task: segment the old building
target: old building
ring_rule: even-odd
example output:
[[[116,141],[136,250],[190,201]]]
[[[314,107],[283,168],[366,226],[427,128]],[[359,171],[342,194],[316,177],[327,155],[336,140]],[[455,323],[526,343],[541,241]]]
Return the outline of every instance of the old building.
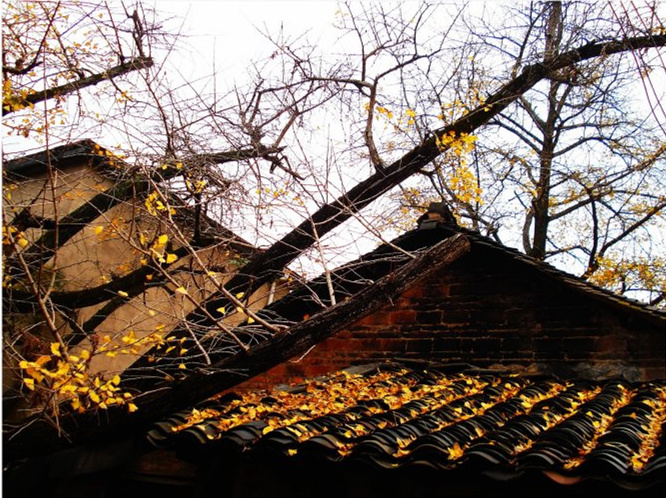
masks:
[[[176,195],[160,200],[153,185],[176,176],[180,166],[159,166],[153,178],[91,140],[83,140],[8,161],[3,166],[5,196],[3,206],[6,228],[22,239],[21,256],[33,279],[61,312],[53,314],[54,324],[73,352],[93,351],[88,371],[90,375],[103,374],[107,376],[121,373],[153,344],[143,339],[154,333],[165,334],[216,289],[206,273],[213,270],[222,282],[234,275],[244,260],[257,252],[256,248]],[[5,269],[3,321],[5,336],[28,359],[48,352],[53,337],[43,324],[44,318],[23,266],[16,256],[5,251]],[[256,310],[284,295],[287,288],[279,277],[243,298],[249,309]],[[3,365],[6,402],[12,398],[11,390],[17,388],[15,359],[6,355]],[[243,316],[230,314],[225,320],[233,324],[242,320]],[[170,278],[155,270],[155,264],[166,270]],[[94,354],[94,347],[105,346],[105,353]],[[179,292],[179,288],[187,290],[189,299]],[[170,195],[167,187],[163,195]]]
[[[49,489],[71,497],[136,492],[146,496],[503,496],[662,496],[664,491],[666,399],[665,362],[666,313],[617,296],[432,215],[423,218],[418,228],[332,272],[337,305],[331,307],[328,283],[322,278],[313,280],[257,312],[268,322],[286,324],[322,323],[327,330],[315,346],[211,399],[159,421],[124,440],[81,447],[43,461],[41,469],[55,477]],[[466,251],[457,254],[446,267],[423,273],[403,271],[415,255],[422,264],[442,242],[465,239]],[[318,316],[337,308],[353,310],[338,322],[316,321]],[[401,291],[383,299],[371,291],[396,287]]]

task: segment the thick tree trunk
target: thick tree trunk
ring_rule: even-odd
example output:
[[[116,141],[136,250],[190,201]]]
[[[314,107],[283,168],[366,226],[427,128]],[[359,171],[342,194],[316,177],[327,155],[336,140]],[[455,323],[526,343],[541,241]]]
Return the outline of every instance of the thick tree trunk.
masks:
[[[527,252],[530,256],[540,260],[545,260],[548,235],[548,228],[550,220],[550,209],[552,166],[556,144],[555,125],[559,115],[559,110],[557,94],[561,84],[551,79],[548,97],[548,114],[542,128],[543,137],[541,150],[539,156],[539,178],[536,187],[537,194],[532,203],[532,217],[534,225],[533,239]],[[545,47],[544,64],[550,58],[557,56],[560,50],[563,27],[562,22],[562,3],[558,1],[547,2],[544,8],[549,10],[545,31]]]

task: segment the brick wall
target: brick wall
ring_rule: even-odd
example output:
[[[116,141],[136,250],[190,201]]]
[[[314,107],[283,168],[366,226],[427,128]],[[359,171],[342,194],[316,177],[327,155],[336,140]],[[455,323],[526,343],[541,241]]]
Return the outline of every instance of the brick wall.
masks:
[[[607,377],[619,375],[634,380],[666,377],[665,356],[666,321],[646,317],[629,306],[624,310],[579,292],[496,249],[474,245],[471,253],[435,277],[415,285],[388,306],[375,312],[324,341],[307,353],[248,381],[239,387],[262,388],[279,383],[292,382],[344,368],[354,364],[395,359],[425,360],[449,363],[468,363],[483,367],[508,367],[564,376]]]

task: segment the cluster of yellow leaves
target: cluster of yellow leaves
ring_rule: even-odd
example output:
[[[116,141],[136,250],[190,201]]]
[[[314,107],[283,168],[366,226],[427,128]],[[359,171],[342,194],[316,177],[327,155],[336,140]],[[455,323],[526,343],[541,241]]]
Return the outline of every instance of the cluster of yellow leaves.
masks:
[[[286,195],[289,194],[288,190],[284,188],[276,188],[274,189],[270,187],[264,187],[263,192],[275,198],[278,198]],[[262,192],[259,188],[255,192],[256,194],[260,194]]]
[[[405,186],[399,191],[391,194],[392,198],[396,200],[400,206],[395,214],[381,218],[380,223],[384,223],[389,227],[404,231],[413,229],[416,225],[416,221],[419,216],[425,212],[425,208],[418,210],[413,206],[428,206],[431,202],[435,202],[441,200],[424,189],[414,186]]]
[[[482,204],[482,191],[477,178],[467,165],[466,155],[474,150],[477,137],[466,133],[456,134],[453,130],[436,138],[436,145],[445,153],[444,161],[451,166],[451,170],[446,178],[447,184],[459,202],[466,203],[473,203]]]
[[[99,225],[92,229],[100,242],[117,238],[122,236],[124,230],[127,226],[127,221],[122,217],[115,217],[105,225]]]
[[[4,117],[3,121],[8,135],[19,135],[43,141],[46,129],[66,124],[67,114],[63,106],[64,99],[60,97],[50,100],[47,106],[35,106],[25,100],[28,96],[78,79],[92,68],[109,66],[117,63],[116,51],[110,50],[109,44],[120,43],[117,29],[114,23],[99,22],[91,15],[90,6],[79,2],[32,2],[14,1],[3,3],[3,64],[17,72],[3,72],[3,111],[8,112],[20,111]],[[47,77],[40,70],[29,70],[26,66],[36,60],[41,67],[49,68]]]
[[[166,248],[169,238],[167,234],[162,234],[154,238],[150,242],[143,232],[139,232],[139,241],[140,245],[143,249],[147,250],[153,260],[160,263],[173,264],[179,257],[175,254],[166,252]],[[140,263],[144,265],[148,264],[148,259],[142,259]]]
[[[483,202],[481,195],[483,191],[480,187],[476,175],[465,165],[461,164],[454,167],[448,176],[447,183],[455,195],[459,202],[470,204],[468,203],[482,204]]]
[[[102,336],[95,351],[97,353],[104,354],[109,357],[115,357],[119,354],[140,354],[147,348],[155,347],[159,350],[167,344],[167,341],[176,340],[175,338],[169,338],[165,340],[162,332],[165,325],[158,325],[155,332],[146,335],[142,337],[137,337],[135,331],[131,330],[120,336],[115,342],[110,335],[106,335]]]
[[[26,110],[21,116],[12,116],[6,119],[4,123],[8,135],[19,135],[27,138],[36,133],[38,140],[42,136],[46,129],[53,126],[66,124],[67,116],[63,108],[59,99],[54,99],[55,105],[45,109],[41,108],[37,110],[33,103],[27,101],[27,97],[35,93],[33,89],[24,88],[17,90],[14,89],[10,80],[6,78],[3,82],[3,112],[12,112]]]
[[[454,130],[440,136],[436,137],[436,143],[440,150],[444,151],[451,150],[456,156],[461,157],[471,152],[475,147],[475,143],[477,140],[477,136],[465,133],[457,134]]]
[[[107,158],[107,165],[112,166],[118,168],[122,167],[122,162],[126,156],[121,153],[116,153],[108,149],[102,147],[98,144],[94,143],[94,152],[99,156]]]
[[[652,409],[648,418],[648,424],[641,426],[642,431],[638,432],[641,442],[639,449],[632,458],[631,463],[634,471],[640,472],[652,457],[663,439],[663,429],[666,425],[666,388],[657,388],[658,399],[654,401],[649,399],[642,400]]]
[[[29,243],[25,236],[24,232],[18,230],[16,227],[10,226],[9,227],[3,226],[2,229],[2,244],[5,246],[11,246],[13,242],[14,242],[22,248],[25,248]]]
[[[259,205],[262,209],[269,210],[275,205],[282,205],[291,207],[298,206],[303,207],[305,204],[300,194],[294,191],[292,182],[287,181],[282,185],[267,186],[255,189],[254,193],[260,197]]]
[[[28,89],[14,90],[11,80],[5,79],[3,82],[3,94],[2,98],[3,106],[3,110],[7,112],[10,111],[16,111],[28,108],[34,108],[34,104],[26,101],[27,97],[31,94],[36,92]]]
[[[168,211],[172,214],[176,214],[176,212],[173,208],[169,208],[163,203],[159,193],[157,191],[153,191],[146,199],[145,206],[149,213],[153,216],[158,216],[158,212],[166,212]]]
[[[89,371],[91,352],[83,349],[78,356],[71,354],[58,343],[51,343],[51,355],[40,355],[35,361],[20,361],[19,366],[24,373],[23,382],[27,388],[34,391],[38,389],[43,390],[54,397],[56,407],[65,402],[69,404],[73,409],[81,413],[87,410],[106,409],[113,405],[126,406],[129,412],[136,411],[137,407],[132,401],[131,393],[122,391],[119,387],[120,378],[117,374],[110,379],[105,379],[99,375],[90,376]]]
[[[2,225],[2,245],[7,248],[13,248],[15,243],[21,250],[30,244],[24,232],[17,229],[16,227]],[[10,289],[16,285],[16,280],[7,272],[3,271],[2,286],[3,288]],[[2,263],[4,268],[5,259],[3,258]]]
[[[385,106],[374,106],[375,116],[374,114],[375,120],[383,119],[388,123],[393,123],[396,131],[400,131],[400,126],[405,124],[409,127],[415,124],[416,113],[412,108],[407,108],[403,114],[399,116],[397,120],[394,120],[395,114]],[[365,103],[364,106],[365,113],[370,112],[371,108],[370,103]]]
[[[188,179],[186,179],[185,182],[187,189],[190,193],[197,194],[202,193],[208,183],[205,179],[191,181]]]
[[[488,111],[492,108],[488,105],[485,105],[486,101],[486,97],[482,94],[485,84],[479,82],[473,83],[467,91],[467,95],[464,97],[465,101],[457,99],[452,102],[448,102],[441,105],[441,113],[437,116],[439,120],[444,121],[452,122],[468,113],[479,106],[484,106],[483,111]],[[469,61],[473,61],[472,57]]]
[[[153,216],[157,217],[159,212],[168,212],[172,215],[176,214],[174,208],[170,208],[162,202],[160,194],[156,191],[154,191],[146,197],[145,206],[149,213]]]
[[[597,447],[599,438],[607,432],[614,420],[613,415],[618,410],[624,406],[628,405],[635,393],[631,390],[626,389],[623,385],[617,385],[622,393],[621,397],[614,401],[609,413],[600,413],[589,411],[585,412],[586,417],[592,418],[592,425],[594,428],[594,434],[584,442],[580,448],[577,456],[566,461],[563,465],[565,469],[571,469],[580,465],[588,454]]]
[[[589,281],[595,284],[608,289],[621,292],[626,288],[645,290],[659,293],[666,291],[666,260],[658,257],[646,258],[638,258],[634,260],[615,259],[611,257],[602,257],[597,259],[598,269],[589,277]]]

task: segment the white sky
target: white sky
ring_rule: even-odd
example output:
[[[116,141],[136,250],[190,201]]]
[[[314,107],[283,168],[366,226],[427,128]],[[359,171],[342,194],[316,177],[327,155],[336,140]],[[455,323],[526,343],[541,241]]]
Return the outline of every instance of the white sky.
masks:
[[[155,10],[165,15],[172,13],[176,18],[169,23],[172,29],[181,31],[183,38],[179,44],[181,53],[185,54],[190,50],[191,58],[177,58],[180,63],[182,59],[184,75],[191,68],[197,74],[210,74],[212,61],[215,55],[217,71],[242,71],[250,60],[270,51],[271,46],[266,38],[261,35],[260,31],[276,33],[282,25],[287,33],[293,34],[309,31],[312,41],[333,34],[332,25],[338,2],[326,0],[292,1],[277,0],[269,1],[263,0],[181,1],[159,0],[154,3]]]

